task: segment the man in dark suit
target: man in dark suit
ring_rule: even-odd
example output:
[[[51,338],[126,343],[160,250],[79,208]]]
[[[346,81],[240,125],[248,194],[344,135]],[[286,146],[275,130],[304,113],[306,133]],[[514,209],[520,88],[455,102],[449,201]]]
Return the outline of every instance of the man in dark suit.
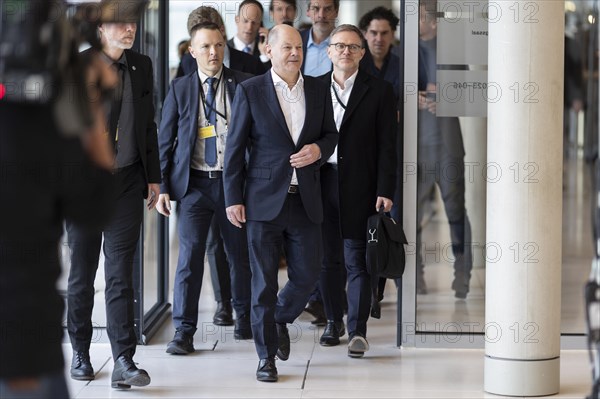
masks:
[[[213,317],[213,323],[222,326],[233,325],[233,312],[231,304],[231,285],[230,268],[225,254],[224,247],[219,228],[219,224],[214,221],[211,226],[207,240],[206,253],[210,270],[211,280],[217,303],[217,308]],[[260,61],[251,55],[238,51],[228,45],[224,51],[223,65],[233,70],[257,75],[264,73],[265,69]],[[192,28],[200,23],[209,22],[218,25],[224,37],[226,37],[224,23],[220,14],[215,8],[208,6],[201,6],[192,11],[188,16],[187,27],[190,34]],[[182,59],[182,74],[176,77],[187,75],[197,70],[198,66],[196,59],[188,52]]]
[[[327,86],[315,79],[301,76],[300,69],[302,58],[302,42],[299,34],[292,26],[278,25],[270,31],[267,43],[267,53],[272,63],[272,69],[264,75],[247,80],[238,86],[233,106],[236,116],[232,123],[226,150],[224,177],[227,214],[232,224],[240,228],[245,224],[248,232],[248,244],[252,274],[252,330],[258,355],[260,359],[256,377],[260,381],[277,381],[278,377],[274,356],[287,361],[291,345],[286,323],[293,323],[303,309],[318,280],[322,252],[320,227],[323,217],[321,198],[320,173],[321,160],[327,159],[333,151],[337,138]],[[278,295],[277,277],[281,245],[286,251],[289,281]]]
[[[266,35],[268,34],[268,30],[262,26],[262,22],[264,10],[263,6],[258,0],[244,0],[239,4],[238,13],[235,18],[237,32],[235,36],[228,40],[228,45],[240,51],[250,54],[264,62],[268,62],[265,52]]]
[[[330,86],[335,121],[340,135],[337,149],[321,169],[324,215],[323,230],[324,257],[320,280],[321,291],[328,321],[319,343],[324,346],[338,345],[343,334],[343,292],[345,284],[343,268],[345,258],[348,287],[348,315],[347,319],[349,336],[348,353],[349,357],[361,357],[368,348],[366,337],[367,325],[371,304],[371,280],[366,267],[366,241],[367,219],[381,207],[386,211],[391,210],[396,176],[396,113],[392,86],[388,82],[374,77],[359,69],[359,63],[365,52],[361,30],[352,25],[341,25],[332,32],[328,54],[333,64],[333,72],[321,77]]]
[[[259,75],[265,72],[266,70],[261,61],[257,58],[251,55],[237,50],[233,47],[228,45],[225,49],[224,59],[223,64],[230,69],[255,75]],[[226,37],[225,26],[222,17],[215,8],[207,6],[201,6],[191,12],[188,18],[187,25],[188,31],[191,35],[191,29],[199,23],[208,21],[218,25],[224,37]],[[197,62],[188,52],[182,57],[181,64],[181,69],[184,74],[176,77],[183,76],[197,70]]]
[[[198,315],[198,305],[204,269],[205,244],[213,216],[219,225],[231,271],[233,305],[237,315],[234,333],[236,339],[252,339],[250,324],[250,271],[245,230],[236,228],[228,222],[225,211],[222,180],[223,156],[228,134],[227,126],[236,110],[231,107],[236,85],[250,76],[223,67],[223,56],[226,45],[224,37],[216,24],[205,22],[192,27],[190,53],[197,60],[198,71],[174,80],[164,104],[159,137],[160,158],[163,181],[156,209],[165,216],[170,216],[170,200],[177,200],[179,207],[179,237],[180,247],[174,286],[173,321],[176,331],[173,340],[168,344],[167,353],[176,354],[187,354],[194,351],[193,336],[197,329]]]
[[[159,193],[160,173],[156,127],[154,120],[152,63],[148,57],[130,50],[133,44],[137,27],[135,23],[104,23],[99,28],[104,54],[118,71],[121,83],[110,107],[108,134],[114,144],[116,153],[115,188],[117,199],[112,218],[103,231],[90,231],[71,221],[67,221],[68,238],[71,251],[71,267],[68,284],[68,305],[67,324],[74,352],[71,368],[71,377],[79,380],[94,380],[94,374],[89,357],[89,348],[92,336],[91,316],[94,300],[94,281],[98,265],[100,246],[104,235],[107,330],[115,363],[111,384],[115,388],[128,388],[132,385],[143,386],[150,384],[150,377],[145,370],[138,369],[133,361],[137,340],[134,328],[133,311],[133,261],[139,238],[143,214],[142,200],[147,197],[148,210],[153,209]]]

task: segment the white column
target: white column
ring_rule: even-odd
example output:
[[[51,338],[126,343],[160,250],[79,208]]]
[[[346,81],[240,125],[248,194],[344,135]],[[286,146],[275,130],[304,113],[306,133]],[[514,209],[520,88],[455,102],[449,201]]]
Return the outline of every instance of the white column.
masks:
[[[484,390],[491,393],[514,396],[550,395],[559,392],[560,358],[562,188],[562,148],[564,5],[561,1],[534,0],[530,1],[503,1],[489,2],[489,82],[487,186],[486,303],[486,331]]]

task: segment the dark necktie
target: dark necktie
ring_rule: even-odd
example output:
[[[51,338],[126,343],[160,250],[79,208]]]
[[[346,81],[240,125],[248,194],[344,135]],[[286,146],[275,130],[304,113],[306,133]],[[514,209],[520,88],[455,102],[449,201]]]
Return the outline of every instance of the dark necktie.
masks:
[[[245,48],[244,46],[243,52],[250,54],[251,53],[251,49],[250,46],[246,46]]]
[[[122,98],[124,89],[124,70],[125,66],[118,62],[114,62],[113,67],[115,68],[118,75],[118,82],[113,94],[111,105],[110,114],[110,122],[109,131],[111,138],[112,143],[115,148],[117,147],[117,142],[118,138],[117,136],[118,124],[120,116],[122,102]]]
[[[215,107],[216,109],[215,94],[214,81],[217,80],[213,77],[209,77],[206,81],[208,86],[206,100],[205,109],[207,113],[206,118],[210,125],[214,126],[215,132],[216,135],[216,116]],[[217,165],[216,136],[205,138],[205,161],[209,166],[213,167]]]

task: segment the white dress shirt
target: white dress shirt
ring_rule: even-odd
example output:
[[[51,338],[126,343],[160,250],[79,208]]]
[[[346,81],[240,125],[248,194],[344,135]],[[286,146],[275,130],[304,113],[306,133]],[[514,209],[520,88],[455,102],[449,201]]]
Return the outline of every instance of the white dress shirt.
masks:
[[[250,47],[249,55],[253,55],[254,52],[255,42],[248,44],[245,43],[241,40],[236,36],[233,37],[233,41],[235,49],[236,49],[243,52],[246,47]]]
[[[297,144],[299,138],[304,125],[306,113],[306,108],[304,86],[304,78],[300,72],[299,77],[294,86],[290,89],[285,81],[271,69],[271,73],[277,96],[279,103],[284,115],[285,121],[294,143]],[[294,168],[291,184],[298,184],[296,172]]]
[[[217,113],[216,120],[216,130],[217,138],[216,142],[217,156],[217,165],[212,167],[205,163],[205,140],[197,137],[194,151],[192,155],[191,168],[204,171],[222,171],[224,163],[224,152],[226,141],[228,126],[228,120],[225,120],[222,116]],[[227,104],[227,117],[229,120],[231,113],[230,101],[227,97],[226,82],[223,76],[223,68],[214,76],[219,82],[215,97],[215,104],[218,112],[225,115],[225,109],[224,100]],[[205,105],[200,97],[199,99],[198,128],[206,126]],[[209,76],[198,70],[198,74],[201,81],[205,99],[208,92],[208,85],[207,80]]]
[[[349,77],[344,83],[344,89],[342,89],[338,83],[334,79],[332,73],[332,83],[330,89],[330,93],[331,95],[335,122],[338,133],[339,132],[345,113],[345,106],[346,108],[358,73],[358,69],[354,74]],[[337,144],[335,150],[327,162],[334,164],[337,164]],[[340,103],[340,100],[344,104],[344,108]]]

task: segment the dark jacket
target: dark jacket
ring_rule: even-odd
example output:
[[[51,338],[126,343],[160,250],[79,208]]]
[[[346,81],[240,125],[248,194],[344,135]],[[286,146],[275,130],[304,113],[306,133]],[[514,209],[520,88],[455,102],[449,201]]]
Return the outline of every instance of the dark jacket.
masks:
[[[328,89],[323,82],[311,77],[304,77],[306,113],[304,125],[297,144],[294,143],[288,128],[275,91],[271,73],[267,72],[263,75],[249,79],[238,86],[232,107],[236,112],[235,118],[231,121],[225,155],[224,185],[226,206],[245,204],[247,219],[255,221],[270,221],[279,214],[288,195],[288,189],[293,170],[289,161],[290,156],[298,151],[305,145],[315,143],[320,147],[323,162],[332,154],[336,144],[338,135],[334,124],[332,108]],[[321,198],[320,173],[321,160],[296,170],[301,198],[308,217],[313,223],[322,223],[323,213]],[[247,170],[245,172],[246,151],[250,147]]]
[[[397,164],[396,145],[397,126],[395,105],[392,87],[388,82],[374,77],[359,69],[340,128],[337,154],[339,185],[340,218],[342,237],[350,239],[364,239],[366,230],[368,217],[376,213],[375,205],[378,196],[385,197],[393,200],[396,183],[396,168]],[[330,87],[333,74],[329,73],[320,77]]]
[[[165,193],[170,195],[171,200],[179,200],[184,196],[188,188],[191,162],[197,138],[200,88],[200,80],[197,72],[194,71],[187,75],[173,80],[163,106],[159,138],[160,158],[163,181],[161,185],[161,193]],[[223,77],[231,104],[238,84],[252,76],[223,67]]]
[[[4,210],[0,227],[0,379],[19,377],[32,377],[64,371],[62,346],[64,301],[57,291],[56,284],[61,271],[59,256],[59,243],[63,230],[63,219],[68,218],[90,228],[101,228],[108,217],[113,204],[111,174],[94,168],[88,161],[78,138],[66,138],[60,135],[55,127],[53,109],[47,106],[17,105],[2,103],[0,107],[0,168],[2,176],[0,207]]]

